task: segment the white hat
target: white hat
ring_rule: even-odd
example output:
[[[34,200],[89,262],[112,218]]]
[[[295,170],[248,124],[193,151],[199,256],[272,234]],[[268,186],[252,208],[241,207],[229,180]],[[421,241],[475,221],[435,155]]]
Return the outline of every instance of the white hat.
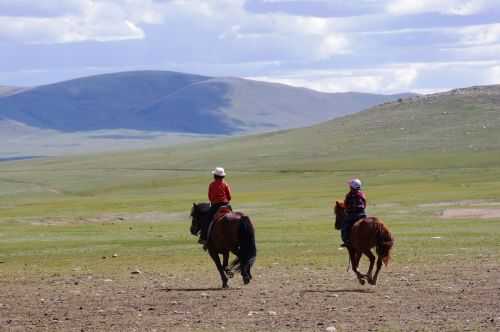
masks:
[[[220,177],[225,177],[226,175],[224,168],[220,167],[216,167],[215,170],[212,171],[212,174]]]
[[[362,184],[361,180],[360,180],[356,178],[349,180],[348,184],[352,189],[359,190],[361,189]]]

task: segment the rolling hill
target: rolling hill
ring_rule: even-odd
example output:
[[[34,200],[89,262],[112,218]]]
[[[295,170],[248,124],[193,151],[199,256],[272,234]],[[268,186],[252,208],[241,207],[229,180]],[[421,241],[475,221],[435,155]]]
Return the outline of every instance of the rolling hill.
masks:
[[[500,85],[453,90],[449,92],[425,96],[418,96],[378,106],[368,110],[336,119],[314,126],[229,140],[215,148],[208,149],[193,146],[191,150],[177,152],[186,155],[196,155],[208,165],[221,163],[234,168],[319,170],[348,169],[354,167],[361,169],[382,168],[390,164],[398,164],[402,167],[414,167],[416,162],[423,167],[438,167],[455,163],[457,167],[472,165],[487,165],[490,161],[498,165],[500,157]],[[198,163],[184,163],[185,167],[197,167]],[[232,158],[227,156],[240,156],[240,158]]]
[[[63,132],[73,132],[108,129],[123,129],[204,134],[232,134],[268,131],[311,125],[346,114],[354,113],[375,105],[400,98],[401,94],[389,96],[358,93],[322,93],[306,89],[234,78],[215,78],[203,76],[160,71],[142,71],[111,74],[89,77],[33,88],[0,98],[0,118],[13,120],[32,127],[55,130]]]
[[[51,161],[36,161],[38,167],[51,167],[56,164],[60,167],[75,165],[98,168],[104,165],[125,165],[129,168],[140,169],[205,170],[220,164],[234,171],[256,172],[263,171],[297,172],[318,171],[333,171],[407,168],[430,169],[444,167],[486,167],[500,164],[500,86],[486,86],[455,90],[444,93],[410,98],[375,107],[365,111],[309,127],[228,139],[175,146],[168,148],[111,154],[94,158],[81,157]]]

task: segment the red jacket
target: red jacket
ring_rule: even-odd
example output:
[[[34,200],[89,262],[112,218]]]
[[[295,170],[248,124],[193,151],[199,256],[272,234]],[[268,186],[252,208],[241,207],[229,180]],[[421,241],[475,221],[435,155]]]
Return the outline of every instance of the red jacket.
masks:
[[[366,198],[365,194],[361,191],[357,190],[352,190],[346,195],[344,203],[346,210],[348,214],[352,213],[363,212],[366,207]]]
[[[211,204],[224,203],[229,203],[231,200],[231,193],[230,186],[223,180],[215,180],[209,185],[208,196],[209,200]]]

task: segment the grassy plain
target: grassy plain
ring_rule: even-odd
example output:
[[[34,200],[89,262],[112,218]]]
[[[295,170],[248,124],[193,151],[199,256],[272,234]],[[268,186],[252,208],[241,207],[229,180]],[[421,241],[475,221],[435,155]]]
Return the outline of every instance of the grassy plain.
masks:
[[[49,161],[29,161],[1,169],[0,246],[1,274],[34,276],[53,273],[70,273],[78,267],[94,272],[119,272],[136,267],[147,270],[164,271],[181,270],[188,264],[202,262],[206,259],[188,231],[191,202],[206,200],[206,188],[210,177],[208,164],[205,172],[195,170],[175,171],[164,169],[134,169],[120,165],[86,166],[78,167],[75,161],[65,161],[61,167]],[[432,169],[428,167],[402,169],[356,170],[354,161],[352,170],[314,170],[301,171],[229,169],[229,180],[234,190],[234,207],[250,215],[257,225],[260,265],[277,264],[327,266],[344,264],[345,257],[337,251],[338,233],[333,229],[331,203],[345,195],[347,179],[355,175],[364,179],[369,201],[369,213],[383,218],[396,236],[395,263],[400,264],[427,261],[442,262],[443,256],[472,259],[478,255],[498,256],[500,249],[500,219],[479,220],[475,219],[445,220],[438,216],[443,209],[460,205],[486,205],[500,202],[500,167],[453,167]],[[102,256],[110,257],[116,252],[120,259],[102,260]],[[491,163],[491,155],[475,161]],[[434,203],[448,202],[449,206]]]

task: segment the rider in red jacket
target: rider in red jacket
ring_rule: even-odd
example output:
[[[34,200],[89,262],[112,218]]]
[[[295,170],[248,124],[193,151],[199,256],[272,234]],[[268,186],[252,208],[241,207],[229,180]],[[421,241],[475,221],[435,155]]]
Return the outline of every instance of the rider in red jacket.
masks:
[[[220,207],[225,206],[231,208],[230,204],[231,198],[231,190],[229,185],[224,179],[226,175],[224,168],[220,167],[216,167],[212,172],[214,179],[210,184],[208,190],[208,197],[211,205],[209,210],[208,217],[210,222],[206,224],[206,227],[202,227],[199,243],[206,243],[207,239],[209,225]]]
[[[341,231],[341,235],[343,242],[342,246],[347,247],[350,243],[350,232],[352,227],[355,222],[361,219],[366,217],[366,196],[361,190],[362,182],[358,179],[351,179],[348,183],[350,190],[346,195],[344,202],[345,207],[346,211],[346,216],[343,223]]]

